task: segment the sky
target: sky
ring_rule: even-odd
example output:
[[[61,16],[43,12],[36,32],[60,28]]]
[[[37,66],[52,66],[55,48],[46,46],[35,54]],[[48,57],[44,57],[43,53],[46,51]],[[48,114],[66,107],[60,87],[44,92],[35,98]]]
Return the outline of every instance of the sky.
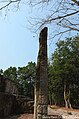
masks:
[[[7,10],[7,9],[0,11],[0,69],[1,69],[5,70],[11,66],[14,67],[18,67],[16,68],[20,67],[25,66],[29,63],[28,62],[32,61],[33,62],[37,62],[38,48],[39,44],[38,39],[39,41],[39,35],[40,34],[36,35],[35,34],[31,32],[32,31],[28,29],[28,24],[27,17],[28,19],[30,15],[31,17],[32,12],[30,8],[25,5],[21,5],[20,7],[19,5],[18,11],[14,6]],[[48,54],[49,56],[49,53]]]
[[[32,28],[29,24],[28,19],[29,21],[31,17],[32,18],[35,18],[33,17],[39,18],[39,19],[44,17],[49,14],[48,11],[47,6],[44,11],[44,9],[40,9],[40,7],[38,7],[38,11],[35,7],[33,9],[32,6],[28,6],[26,3],[22,2],[19,5],[19,7],[17,6],[18,4],[14,4],[12,5],[8,8],[4,9],[0,11],[0,69],[1,69],[5,70],[11,66],[14,67],[20,67],[25,66],[29,63],[27,62],[37,62],[37,59],[39,47],[39,34],[33,34],[35,33],[31,32],[31,28]],[[49,58],[51,57],[51,53],[54,52],[54,51],[56,47],[55,43],[57,42],[57,39],[54,39],[50,41],[48,40],[48,58]],[[49,34],[51,34],[52,29],[56,28],[54,27],[50,27],[52,25],[50,25],[48,30],[48,38],[49,40]],[[3,2],[0,2],[0,7],[1,9],[1,5],[3,5],[5,1],[1,4]],[[35,19],[32,19],[30,20],[34,20]],[[27,28],[31,27],[30,28],[30,29]],[[42,8],[45,6],[41,7]],[[40,16],[39,14],[40,12]],[[68,36],[67,34],[66,36]]]
[[[29,6],[25,3],[21,2],[19,5],[19,7],[17,7],[17,4],[14,4],[12,5],[8,8],[4,9],[0,11],[0,69],[1,69],[5,70],[11,66],[14,67],[20,67],[25,66],[29,63],[27,62],[36,62],[37,64],[37,59],[39,47],[39,34],[34,34],[31,30],[31,29],[33,27],[29,26],[28,18],[30,21],[30,17],[33,18],[35,17],[38,18],[38,16],[42,18],[46,16],[46,12],[48,15],[48,11],[47,6],[44,11],[44,9],[40,9],[40,7],[39,6],[37,11],[35,7],[33,9],[32,6]],[[54,51],[56,47],[55,42],[56,44],[56,38],[54,41],[54,39],[50,41],[48,40],[48,56],[49,58],[51,57],[51,53],[54,52]],[[48,34],[48,39],[49,39],[50,36],[49,35],[51,31],[51,29],[49,25]],[[1,7],[1,1],[0,3],[0,9]],[[4,4],[3,2],[2,6]],[[27,28],[31,27],[30,28],[30,29]],[[41,15],[38,14],[40,13]],[[41,8],[43,8],[42,6]]]
[[[37,58],[38,48],[38,39],[34,38],[33,35],[30,30],[28,30],[26,26],[28,25],[26,18],[27,15],[28,17],[28,13],[25,8],[21,8],[17,11],[11,11],[13,10],[5,12],[3,11],[0,12],[0,69],[3,69],[4,70],[10,67],[11,66],[20,67],[18,66],[23,66],[27,65],[27,63],[31,61],[36,62]]]

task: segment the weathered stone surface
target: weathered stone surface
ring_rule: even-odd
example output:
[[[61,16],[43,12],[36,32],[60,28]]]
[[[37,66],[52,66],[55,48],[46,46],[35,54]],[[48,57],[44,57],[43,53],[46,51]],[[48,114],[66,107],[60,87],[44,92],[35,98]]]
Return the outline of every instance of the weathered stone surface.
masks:
[[[1,118],[4,117],[8,116],[12,114],[18,114],[28,112],[29,113],[33,113],[34,107],[34,102],[29,99],[29,98],[24,96],[18,95],[18,91],[17,87],[14,82],[6,78],[4,78],[1,74],[0,76],[0,116]]]
[[[39,50],[37,62],[36,76],[35,89],[35,97],[34,112],[34,119],[42,119],[43,114],[44,115],[47,115],[48,109],[48,79],[47,64],[47,30],[48,30],[46,26],[45,28],[41,30],[39,37]]]
[[[20,113],[33,113],[34,112],[34,101],[28,100],[25,96],[16,96],[16,101],[17,101],[17,104],[16,107],[18,106],[19,108],[17,108],[16,112],[20,114]],[[17,111],[18,111],[18,112]]]
[[[16,100],[14,96],[9,94],[0,93],[0,117],[2,117],[10,115],[12,112],[13,114],[13,111],[14,105],[13,105],[15,101]]]
[[[3,80],[3,76],[0,75],[0,92],[5,92],[5,80]]]
[[[15,83],[11,80],[2,76],[1,74],[0,77],[0,92],[3,92],[13,94],[17,94],[18,96],[18,89]]]
[[[18,94],[18,89],[15,83],[12,81],[8,79],[5,79],[5,92],[13,94]]]
[[[14,114],[17,115],[15,114],[28,113],[26,112],[31,113],[33,113],[34,108],[33,104],[34,106],[34,102],[33,101],[29,101],[26,97],[13,95],[6,93],[4,93],[0,92],[0,117],[4,117],[9,116]]]

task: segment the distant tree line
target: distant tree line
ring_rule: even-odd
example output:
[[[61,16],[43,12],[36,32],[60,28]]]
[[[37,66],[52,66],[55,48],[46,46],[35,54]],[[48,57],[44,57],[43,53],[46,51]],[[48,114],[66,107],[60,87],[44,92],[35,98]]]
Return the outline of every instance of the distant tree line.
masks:
[[[59,40],[56,44],[57,47],[56,48],[54,52],[53,54],[52,52],[52,56],[49,63],[48,64],[48,76],[49,80],[48,84],[49,98],[49,103],[61,106],[66,106],[67,108],[71,108],[71,107],[75,108],[79,108],[79,35],[78,35],[74,37],[67,38],[64,40]],[[4,75],[3,76],[8,78],[14,81],[18,86],[19,93],[20,95],[24,95],[30,97],[32,99],[34,99],[34,86],[36,74],[36,63],[34,62],[28,62],[27,66],[21,67],[15,68],[17,67],[11,67],[7,69],[4,72],[1,68],[0,73],[0,75]]]

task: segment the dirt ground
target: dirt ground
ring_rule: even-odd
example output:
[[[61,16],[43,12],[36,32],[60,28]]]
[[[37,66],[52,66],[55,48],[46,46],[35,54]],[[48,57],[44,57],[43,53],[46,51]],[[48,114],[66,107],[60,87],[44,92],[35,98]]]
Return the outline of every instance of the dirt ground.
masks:
[[[50,109],[50,105],[48,108],[48,115],[61,115],[63,119],[79,119],[79,109],[67,109],[63,107],[62,108],[53,106],[52,105]],[[9,117],[7,118],[3,118],[6,119],[33,119],[33,114],[21,114],[21,115]],[[2,119],[1,117],[0,119]],[[55,119],[56,119],[56,118],[55,117]]]
[[[52,114],[53,113],[53,114],[58,114],[58,115],[61,115],[63,119],[79,119],[79,109],[67,109],[63,107],[60,108],[60,107],[51,106],[51,108],[48,108],[48,112],[49,112],[49,114]],[[52,108],[52,109],[51,109]]]

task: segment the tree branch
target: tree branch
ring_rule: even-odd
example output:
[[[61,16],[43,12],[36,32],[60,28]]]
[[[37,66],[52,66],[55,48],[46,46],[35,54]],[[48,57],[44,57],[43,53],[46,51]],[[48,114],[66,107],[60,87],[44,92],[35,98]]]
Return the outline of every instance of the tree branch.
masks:
[[[40,28],[46,24],[51,23],[53,21],[64,18],[74,15],[78,13],[79,13],[79,9],[78,11],[70,13],[71,14],[67,14],[65,15],[59,16],[52,18],[51,17],[53,16],[50,17],[46,20],[42,20],[42,23],[39,28]],[[51,19],[50,20],[50,18],[51,18]],[[62,19],[62,21],[63,21],[63,20]]]
[[[64,18],[77,14],[79,11],[78,9],[78,11],[70,13],[71,14],[68,14],[61,16],[56,17],[48,20],[47,22],[51,22],[51,21]]]
[[[72,30],[78,31],[79,33],[79,29],[69,26],[63,25],[63,27],[68,28]]]
[[[54,38],[59,35],[61,35],[70,31],[70,29],[67,30],[63,31],[62,31],[54,35],[52,38]]]
[[[72,1],[78,5],[79,7],[79,1],[75,0],[70,0]]]
[[[22,0],[18,0],[12,1],[10,0],[9,3],[8,3],[2,7],[0,9],[1,10],[7,7],[11,4],[16,2],[20,2]]]

